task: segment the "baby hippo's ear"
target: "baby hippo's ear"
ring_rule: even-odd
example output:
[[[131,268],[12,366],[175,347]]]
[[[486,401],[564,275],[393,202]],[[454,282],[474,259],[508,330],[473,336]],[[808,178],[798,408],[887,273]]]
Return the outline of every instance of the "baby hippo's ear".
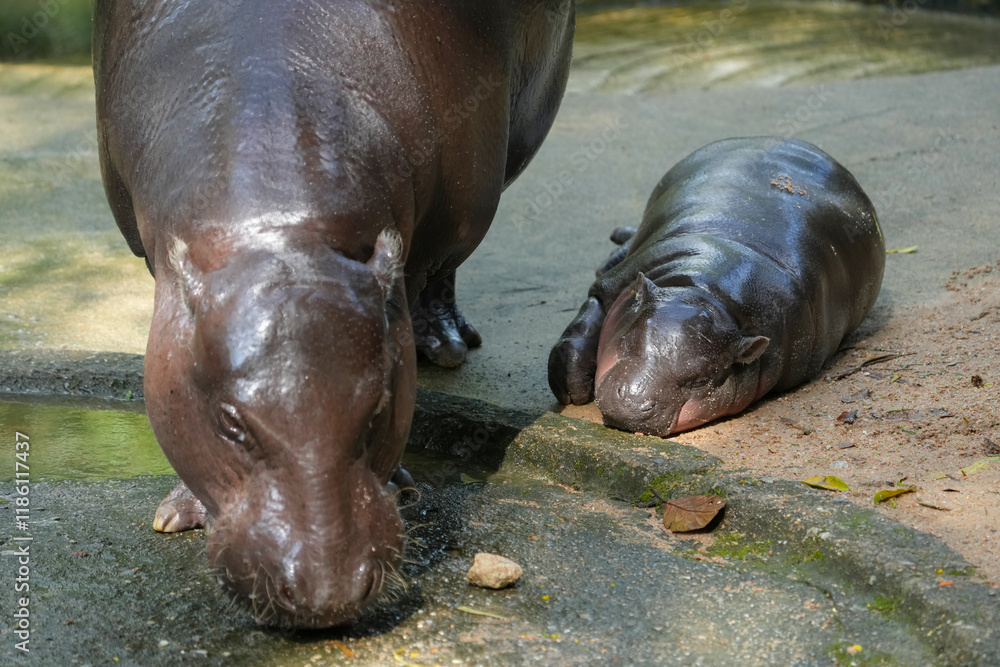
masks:
[[[654,294],[660,289],[653,281],[646,277],[644,273],[640,271],[632,288],[636,295],[637,302],[641,305],[649,302],[654,299]]]
[[[742,364],[749,364],[756,360],[763,354],[769,343],[769,338],[762,336],[755,336],[751,337],[741,337],[736,345],[736,353],[735,362]]]

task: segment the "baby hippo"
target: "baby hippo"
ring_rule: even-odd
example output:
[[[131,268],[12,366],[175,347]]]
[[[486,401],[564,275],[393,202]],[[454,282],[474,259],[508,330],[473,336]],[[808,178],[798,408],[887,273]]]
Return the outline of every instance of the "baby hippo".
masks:
[[[789,390],[817,374],[847,334],[862,322],[878,297],[885,261],[884,243],[873,205],[849,171],[811,143],[774,136],[720,140],[696,151],[671,168],[653,191],[638,230],[618,228],[611,238],[621,246],[598,271],[587,300],[549,355],[549,385],[560,402],[582,404],[595,398],[607,426],[664,437],[740,412],[772,390]]]

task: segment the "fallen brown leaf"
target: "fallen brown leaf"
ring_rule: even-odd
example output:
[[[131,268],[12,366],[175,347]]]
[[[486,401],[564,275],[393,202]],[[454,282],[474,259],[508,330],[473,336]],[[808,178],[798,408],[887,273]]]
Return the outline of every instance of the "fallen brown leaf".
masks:
[[[837,418],[836,421],[839,423],[849,424],[853,424],[857,417],[858,411],[856,408],[855,410],[847,411],[842,412]]]
[[[675,532],[686,532],[702,528],[712,521],[715,517],[725,506],[725,502],[721,497],[714,495],[700,495],[666,501],[664,509],[663,522],[665,529]]]
[[[810,427],[802,425],[789,418],[785,417],[781,417],[780,421],[784,424],[801,431],[803,435],[807,435],[811,434],[815,430]]]

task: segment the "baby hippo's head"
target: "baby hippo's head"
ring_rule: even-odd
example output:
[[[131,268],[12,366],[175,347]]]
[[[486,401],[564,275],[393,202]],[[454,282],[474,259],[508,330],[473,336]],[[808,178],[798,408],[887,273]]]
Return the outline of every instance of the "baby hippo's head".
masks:
[[[763,336],[745,335],[730,315],[703,291],[695,286],[659,287],[641,273],[636,281],[620,295],[609,310],[600,337],[595,385],[595,399],[607,425],[629,431],[662,436],[696,427],[743,408],[755,397],[746,393],[756,391],[756,382],[741,381],[768,346],[769,339]]]

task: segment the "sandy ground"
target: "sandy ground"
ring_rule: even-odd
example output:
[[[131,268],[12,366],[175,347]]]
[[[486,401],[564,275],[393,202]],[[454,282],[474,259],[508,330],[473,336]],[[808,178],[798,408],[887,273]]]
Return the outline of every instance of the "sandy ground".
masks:
[[[893,308],[880,304],[828,364],[822,376],[788,393],[763,400],[741,415],[672,437],[675,441],[700,448],[723,460],[726,468],[747,470],[757,475],[802,480],[816,476],[836,475],[851,487],[839,495],[859,505],[870,506],[877,491],[903,486],[917,489],[878,505],[879,511],[914,528],[935,535],[968,560],[988,584],[1000,588],[1000,401],[1000,266],[999,262],[956,272],[947,284],[947,296],[932,305]],[[563,414],[600,420],[594,403],[566,408]],[[893,353],[902,355],[868,365],[838,380],[869,358]]]

